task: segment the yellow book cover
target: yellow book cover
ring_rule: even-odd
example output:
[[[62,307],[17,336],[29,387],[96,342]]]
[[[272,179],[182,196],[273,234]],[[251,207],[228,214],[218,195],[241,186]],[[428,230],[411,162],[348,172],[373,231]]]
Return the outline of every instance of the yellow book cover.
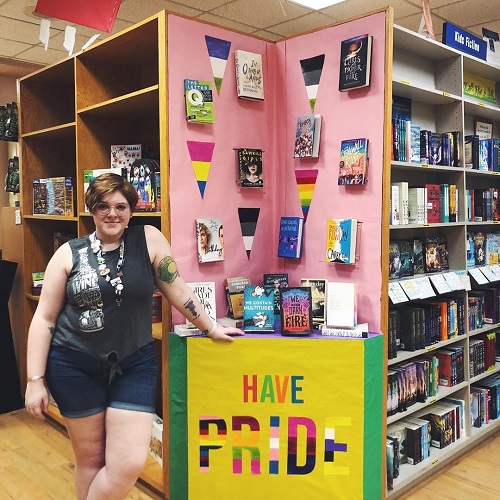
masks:
[[[463,91],[465,95],[491,103],[495,104],[496,102],[495,82],[464,71],[463,76]]]

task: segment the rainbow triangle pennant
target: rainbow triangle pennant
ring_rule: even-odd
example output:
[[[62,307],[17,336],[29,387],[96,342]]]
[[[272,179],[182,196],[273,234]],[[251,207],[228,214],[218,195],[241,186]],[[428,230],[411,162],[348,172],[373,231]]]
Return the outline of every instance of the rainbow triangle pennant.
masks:
[[[231,45],[231,42],[206,35],[205,37],[206,43],[214,77],[214,80],[218,95],[220,95],[221,87]]]
[[[215,143],[207,142],[187,141],[187,144],[194,172],[202,198],[204,197],[204,192],[205,190],[212,159]]]
[[[260,211],[260,208],[238,208],[239,219],[244,243],[248,258],[249,258],[252,247],[258,219]]]
[[[308,214],[312,199],[316,181],[318,174],[318,169],[313,169],[311,170],[295,170],[295,174],[299,196],[304,217],[304,221],[306,220]]]
[[[317,94],[321,76],[324,63],[325,55],[323,54],[307,59],[300,60],[304,80],[309,101],[312,113],[314,110]]]

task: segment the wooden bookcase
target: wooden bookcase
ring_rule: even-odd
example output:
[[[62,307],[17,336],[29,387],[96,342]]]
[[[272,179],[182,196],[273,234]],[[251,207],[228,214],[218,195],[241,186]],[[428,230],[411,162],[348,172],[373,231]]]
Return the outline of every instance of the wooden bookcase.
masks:
[[[465,190],[475,188],[500,187],[498,173],[464,169],[464,136],[474,133],[474,118],[484,118],[493,122],[493,137],[500,137],[500,101],[498,97],[500,82],[500,69],[398,26],[393,27],[393,52],[392,94],[412,99],[412,121],[422,128],[437,132],[460,131],[461,167],[427,166],[407,162],[391,162],[391,182],[408,181],[410,185],[455,183],[459,194],[458,221],[447,223],[396,225],[390,227],[390,239],[406,239],[415,237],[446,236],[448,245],[450,271],[467,272],[466,245],[466,235],[475,231],[492,232],[498,230],[498,222],[467,222]],[[496,364],[495,369],[472,378],[469,369],[469,342],[482,332],[497,330],[500,325],[496,324],[472,331],[466,330],[465,334],[413,352],[398,350],[397,357],[388,361],[389,369],[397,363],[409,361],[446,345],[459,345],[464,347],[465,381],[452,387],[440,386],[437,397],[428,398],[426,402],[412,405],[407,410],[388,417],[387,424],[393,423],[408,416],[418,416],[427,413],[431,405],[446,397],[453,397],[469,401],[470,385],[500,370],[500,363]],[[448,463],[459,455],[500,429],[498,419],[478,429],[471,427],[469,407],[466,403],[465,417],[466,435],[444,449],[432,448],[430,457],[416,465],[403,464],[400,468],[400,475],[394,482],[394,490],[388,493],[388,497],[395,498],[434,471]],[[497,104],[488,104],[463,95],[463,72],[469,72],[495,81],[497,89]],[[457,291],[444,295],[450,297],[462,296],[467,306],[467,291]],[[418,305],[419,301],[412,301],[410,305]],[[490,286],[499,286],[497,281]]]
[[[44,270],[54,251],[54,232],[63,232],[80,236],[89,232],[93,227],[92,218],[84,209],[83,192],[83,173],[84,169],[107,168],[110,162],[110,145],[115,144],[141,144],[148,147],[150,154],[160,157],[163,211],[159,213],[136,213],[130,223],[145,223],[155,225],[169,238],[169,218],[167,141],[159,139],[166,136],[166,74],[165,11],[160,13],[84,51],[18,80],[18,100],[20,104],[20,121],[22,180],[21,190],[24,225],[24,289],[26,294],[25,323],[29,326],[38,302],[38,297],[31,295],[31,272]],[[32,179],[56,176],[75,177],[76,208],[74,217],[33,215]],[[168,471],[150,457],[140,478],[153,492],[163,496],[166,490]],[[165,302],[163,308],[163,324],[153,324],[153,332],[160,359],[166,347],[162,340],[170,328],[170,314]],[[167,394],[166,367],[162,367],[163,381],[159,406],[168,400]],[[56,407],[50,407],[48,414],[59,423],[63,422]],[[168,415],[168,409],[160,408],[160,413]]]

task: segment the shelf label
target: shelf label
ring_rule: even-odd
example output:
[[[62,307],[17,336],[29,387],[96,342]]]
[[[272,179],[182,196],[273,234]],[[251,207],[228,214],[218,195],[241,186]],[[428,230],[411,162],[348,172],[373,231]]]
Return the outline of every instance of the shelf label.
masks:
[[[399,82],[405,85],[410,85],[410,82],[405,80],[402,80]]]
[[[443,96],[448,97],[450,97],[450,93],[446,92],[443,92]]]
[[[437,345],[432,345],[434,346],[430,346],[426,348],[426,350],[427,352],[432,351],[436,349],[437,349]]]
[[[437,459],[431,462],[432,467],[433,466],[436,465],[439,461],[439,459]]]

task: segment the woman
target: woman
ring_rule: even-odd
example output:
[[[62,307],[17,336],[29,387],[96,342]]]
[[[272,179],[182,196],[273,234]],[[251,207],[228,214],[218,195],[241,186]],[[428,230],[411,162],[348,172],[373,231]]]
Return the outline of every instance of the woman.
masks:
[[[93,217],[96,229],[94,233],[63,244],[56,252],[47,266],[42,294],[30,327],[28,342],[26,406],[31,414],[41,419],[49,404],[45,381],[63,416],[75,453],[75,480],[78,499],[123,499],[134,485],[147,457],[152,425],[158,370],[151,334],[151,310],[153,289],[155,285],[170,302],[213,341],[230,342],[234,339],[228,335],[243,334],[240,330],[220,327],[209,318],[196,297],[180,276],[168,242],[160,231],[151,226],[127,227],[138,200],[137,194],[131,183],[116,174],[102,174],[91,183],[85,196],[85,202]]]
[[[206,255],[210,250],[210,242],[212,234],[209,228],[203,223],[199,223],[198,227],[199,235],[199,239],[200,251],[201,255]]]
[[[259,163],[255,162],[246,162],[244,165],[245,178],[242,183],[242,186],[246,187],[261,186],[263,185],[262,171],[262,167]]]

